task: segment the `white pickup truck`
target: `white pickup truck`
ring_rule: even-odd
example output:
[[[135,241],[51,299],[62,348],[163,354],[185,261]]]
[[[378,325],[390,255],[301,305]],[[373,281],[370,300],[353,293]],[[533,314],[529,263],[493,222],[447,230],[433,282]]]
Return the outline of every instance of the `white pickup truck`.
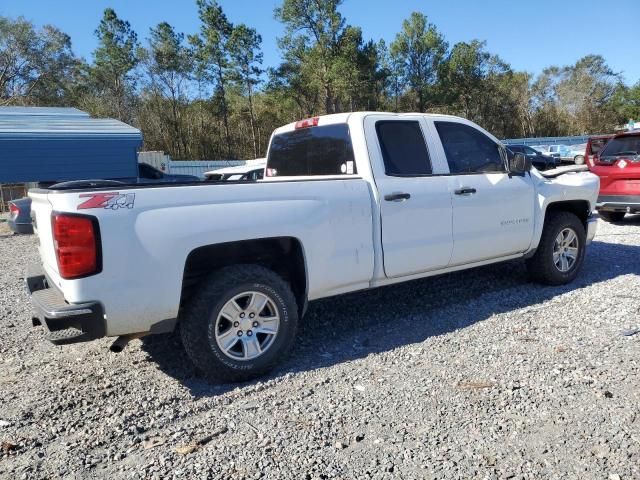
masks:
[[[228,381],[245,380],[265,372],[277,362],[291,344],[308,301],[507,260],[525,259],[533,279],[557,286],[574,280],[583,263],[586,246],[595,235],[594,209],[599,187],[599,178],[587,172],[568,172],[544,177],[520,153],[509,157],[499,140],[470,121],[453,116],[359,112],[311,118],[279,128],[271,136],[264,181],[149,185],[73,182],[30,192],[43,266],[27,275],[27,283],[36,312],[33,323],[45,325],[50,340],[59,345],[118,335],[111,349],[120,351],[129,339],[179,329],[187,354],[209,378]]]

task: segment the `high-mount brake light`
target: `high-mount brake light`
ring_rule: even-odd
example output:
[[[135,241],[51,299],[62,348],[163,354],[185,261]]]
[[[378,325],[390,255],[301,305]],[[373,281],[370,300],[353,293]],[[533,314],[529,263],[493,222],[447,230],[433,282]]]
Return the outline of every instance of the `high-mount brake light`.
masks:
[[[52,213],[52,229],[55,252],[60,276],[65,279],[73,279],[91,275],[100,272],[99,241],[96,222],[94,218],[81,215],[72,215],[61,213]]]
[[[305,128],[314,127],[318,125],[319,121],[319,117],[313,117],[307,119],[301,120],[297,122],[296,121],[295,128],[296,130]]]

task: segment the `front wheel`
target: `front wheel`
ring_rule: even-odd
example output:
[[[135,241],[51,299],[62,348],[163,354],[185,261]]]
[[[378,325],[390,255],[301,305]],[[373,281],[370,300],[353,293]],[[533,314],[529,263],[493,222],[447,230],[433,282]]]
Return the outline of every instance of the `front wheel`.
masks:
[[[575,279],[583,263],[585,252],[586,238],[584,226],[575,214],[564,211],[557,211],[548,213],[543,230],[539,245],[534,256],[527,260],[527,268],[533,280],[547,285],[560,285],[569,283]]]
[[[298,318],[296,300],[288,284],[273,271],[258,265],[238,265],[224,268],[214,273],[202,286],[189,302],[180,321],[181,337],[187,353],[195,365],[210,379],[216,381],[245,381],[266,373],[280,360],[292,344],[296,333]]]
[[[625,215],[625,212],[613,211],[599,211],[598,213],[601,218],[606,221],[611,223],[615,223],[620,222],[624,219]]]
[[[574,157],[574,162],[576,165],[580,165],[584,164],[584,156],[582,155],[578,155]]]

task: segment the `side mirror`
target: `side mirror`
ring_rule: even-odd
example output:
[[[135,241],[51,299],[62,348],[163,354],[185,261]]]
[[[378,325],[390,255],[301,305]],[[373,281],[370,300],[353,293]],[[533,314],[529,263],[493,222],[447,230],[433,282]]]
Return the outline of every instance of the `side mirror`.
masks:
[[[509,162],[509,172],[514,175],[522,176],[527,172],[531,170],[532,166],[531,160],[527,158],[524,154],[520,153],[515,153]]]

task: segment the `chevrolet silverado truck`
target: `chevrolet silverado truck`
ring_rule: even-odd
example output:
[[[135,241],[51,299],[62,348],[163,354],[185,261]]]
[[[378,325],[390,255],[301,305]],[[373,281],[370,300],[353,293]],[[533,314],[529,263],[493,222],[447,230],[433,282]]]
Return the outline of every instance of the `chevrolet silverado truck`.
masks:
[[[264,180],[162,185],[122,185],[74,182],[30,191],[42,263],[25,278],[35,309],[34,324],[44,325],[53,344],[82,342],[107,336],[117,337],[111,350],[121,350],[130,339],[178,329],[188,356],[207,377],[221,381],[244,381],[268,371],[290,347],[309,301],[508,260],[524,259],[534,280],[555,286],[573,281],[582,266],[586,247],[595,235],[595,219],[591,216],[598,194],[599,178],[588,172],[537,172],[523,154],[509,154],[499,140],[472,122],[454,116],[357,112],[310,118],[278,128],[271,136]]]

